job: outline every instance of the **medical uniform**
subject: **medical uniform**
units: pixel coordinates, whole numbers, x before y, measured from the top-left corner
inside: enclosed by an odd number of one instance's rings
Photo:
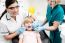
[[[64,12],[61,6],[60,5],[56,5],[53,9],[49,6],[51,5],[48,5],[46,18],[47,18],[48,23],[49,21],[49,26],[53,26],[53,22],[56,21],[60,22],[61,23],[63,19]],[[56,30],[52,31],[50,31],[50,38],[52,42],[53,43],[61,43],[61,41],[60,32],[58,28]]]
[[[2,16],[1,22],[5,24],[7,27],[10,33],[12,33],[16,31],[21,25],[23,21],[23,16],[17,15],[16,17],[16,21],[11,17],[9,13],[5,13],[7,14],[4,14],[3,18]]]
[[[6,40],[4,37],[4,35],[8,35],[9,34],[8,29],[9,28],[5,27],[7,26],[2,23],[0,23],[0,43],[12,43],[11,40]]]
[[[7,26],[9,33],[12,33],[18,30],[19,28],[19,26],[20,28],[23,21],[23,16],[19,15],[16,15],[16,21],[12,18],[8,12],[5,14],[4,15],[1,20],[1,23],[3,23]],[[16,42],[14,39],[18,40],[18,35],[16,38],[15,36],[12,40],[13,43]]]

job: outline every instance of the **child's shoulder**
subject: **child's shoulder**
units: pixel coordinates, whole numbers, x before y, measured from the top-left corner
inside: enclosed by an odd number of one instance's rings
[[[37,37],[40,37],[40,33],[39,32],[35,32]]]

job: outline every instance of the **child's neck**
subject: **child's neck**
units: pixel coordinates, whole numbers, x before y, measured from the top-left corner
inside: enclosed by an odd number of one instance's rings
[[[26,29],[26,31],[33,31],[32,27],[31,30]]]

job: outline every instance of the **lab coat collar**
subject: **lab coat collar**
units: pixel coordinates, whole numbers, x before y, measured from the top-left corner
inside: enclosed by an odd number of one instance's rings
[[[8,20],[12,20],[13,19],[9,13],[7,11],[6,16],[7,21]],[[17,14],[16,17],[17,19]]]
[[[6,19],[9,20],[11,19],[11,16],[7,11],[6,15]]]

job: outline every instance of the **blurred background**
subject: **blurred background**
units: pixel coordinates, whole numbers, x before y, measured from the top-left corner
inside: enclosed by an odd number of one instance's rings
[[[38,20],[41,20],[42,17],[44,19],[46,15],[47,5],[48,5],[47,0],[18,0],[18,3],[20,7],[18,8],[21,9],[19,11],[20,14],[23,14],[24,13],[25,14],[25,12],[30,14],[30,15],[34,15],[38,17]],[[60,29],[59,29],[61,31],[61,35],[60,36],[65,37],[65,14],[64,14],[64,19],[62,25],[59,26]],[[1,15],[4,11],[5,10],[5,0],[0,0],[0,17]],[[61,4],[62,7],[63,7],[64,11],[65,12],[65,0],[61,0],[61,2],[59,4]],[[49,31],[45,31],[49,37]],[[48,26],[48,24],[45,25],[45,26]],[[25,15],[24,15],[25,16]],[[41,17],[40,16],[41,16]],[[40,18],[39,17],[40,17]]]

